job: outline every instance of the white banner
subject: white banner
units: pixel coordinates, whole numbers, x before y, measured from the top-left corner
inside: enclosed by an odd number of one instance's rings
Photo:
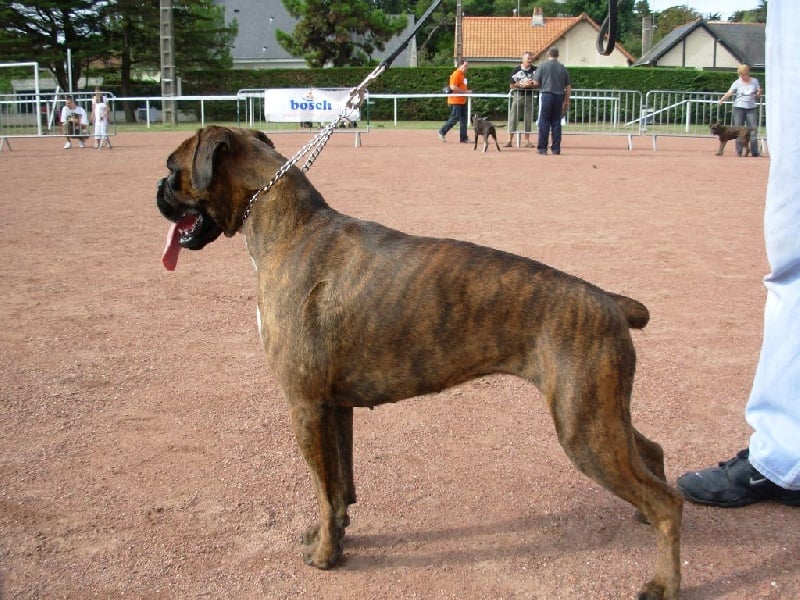
[[[350,95],[350,90],[337,90],[310,88],[303,89],[265,89],[265,120],[269,122],[315,122],[328,123],[334,121],[339,115]],[[345,116],[352,121],[360,121],[360,111],[356,110]]]

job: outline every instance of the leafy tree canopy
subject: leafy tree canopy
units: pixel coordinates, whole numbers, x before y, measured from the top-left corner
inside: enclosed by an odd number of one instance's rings
[[[291,16],[299,20],[293,32],[276,31],[277,42],[290,54],[303,57],[310,67],[337,66],[357,66],[367,64],[372,60],[372,53],[385,50],[385,43],[394,36],[403,31],[407,24],[406,16],[390,16],[368,0],[282,0]]]
[[[69,2],[45,0],[23,2],[0,0],[0,56],[7,61],[36,61],[52,72],[61,89],[77,88],[77,83],[90,64],[97,62],[115,66],[119,65],[124,87],[134,65],[147,69],[158,70],[160,66],[160,15],[159,0],[73,0]],[[175,0],[173,13],[176,67],[179,71],[197,67],[231,67],[230,48],[236,32],[235,25],[225,25],[223,8],[213,4],[212,0]],[[72,85],[68,82],[67,55],[69,49],[72,59]]]
[[[0,0],[0,55],[4,60],[23,62],[35,60],[51,71],[63,89],[69,89],[66,66],[67,48],[71,51],[73,84],[77,83],[86,64],[90,61],[108,55],[102,32],[97,24],[105,3],[98,0],[76,0],[68,3],[56,1],[24,2],[13,2],[9,0]]]

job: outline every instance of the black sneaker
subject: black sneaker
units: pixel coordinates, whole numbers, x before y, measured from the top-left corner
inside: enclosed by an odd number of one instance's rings
[[[800,490],[787,490],[770,481],[751,465],[749,458],[749,448],[741,451],[731,460],[719,463],[719,466],[691,473],[687,473],[678,478],[677,483],[679,489],[688,500],[699,504],[729,508],[740,507],[763,501],[774,501],[791,506],[800,506]]]

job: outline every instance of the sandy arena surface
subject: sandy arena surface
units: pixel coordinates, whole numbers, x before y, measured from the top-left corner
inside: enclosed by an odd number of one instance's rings
[[[559,447],[541,396],[529,383],[509,377],[485,377],[439,394],[356,413],[355,464],[359,503],[352,508],[343,566],[325,573],[303,565],[298,536],[316,517],[310,478],[289,430],[287,407],[260,351],[255,324],[255,277],[241,238],[222,238],[201,252],[184,252],[174,274],[162,269],[160,255],[168,225],[155,208],[155,189],[167,156],[189,132],[120,133],[112,150],[62,149],[62,139],[15,140],[0,152],[0,276],[4,282],[0,307],[0,598],[57,598],[594,599],[632,598],[653,569],[655,537],[634,519],[632,508],[576,472]],[[659,139],[656,153],[649,138],[637,138],[630,153],[624,137],[566,136],[562,156],[537,156],[533,150],[473,151],[472,145],[439,142],[434,131],[378,130],[363,135],[358,149],[351,132],[336,134],[308,175],[335,209],[417,234],[460,238],[529,256],[646,303],[653,317],[646,330],[634,334],[639,360],[633,402],[635,424],[665,448],[668,478],[729,458],[748,443],[743,413],[760,346],[765,264],[762,217],[769,158],[716,157],[717,139]],[[800,510],[768,504],[730,511],[686,505],[682,533],[683,599],[797,599],[800,588]],[[285,134],[273,137],[279,150],[291,156],[309,137]]]

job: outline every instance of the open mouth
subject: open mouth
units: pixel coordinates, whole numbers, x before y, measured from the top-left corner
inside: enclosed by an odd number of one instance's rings
[[[166,245],[162,254],[162,262],[165,268],[171,271],[175,270],[180,252],[183,247],[192,250],[198,250],[217,238],[223,231],[212,218],[200,211],[189,209],[171,225],[167,235]]]
[[[180,246],[190,248],[193,239],[202,228],[203,216],[198,212],[190,211],[180,218],[174,225]]]

